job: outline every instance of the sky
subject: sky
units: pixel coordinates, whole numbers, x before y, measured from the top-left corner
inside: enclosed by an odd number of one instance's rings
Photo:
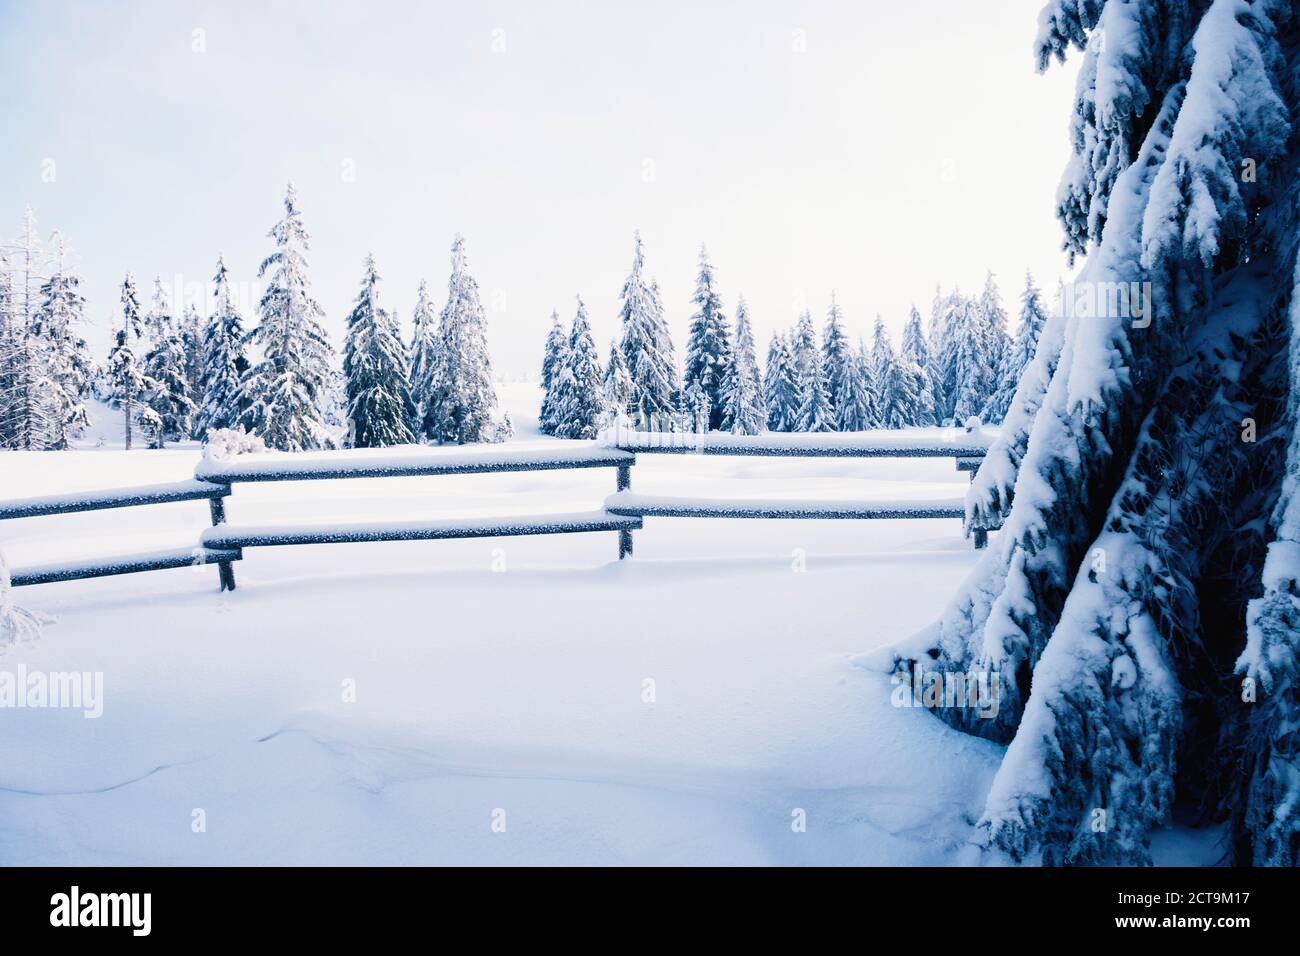
[[[291,179],[311,238],[311,280],[337,346],[369,251],[383,276],[382,300],[408,327],[419,281],[425,278],[439,308],[445,298],[451,239],[460,232],[487,311],[494,368],[501,378],[536,377],[552,308],[567,322],[582,295],[602,356],[618,327],[618,297],[640,229],[649,273],[659,280],[679,356],[684,348],[700,246],[706,244],[729,316],[743,292],[763,355],[768,337],[808,307],[820,325],[834,292],[851,335],[869,336],[878,313],[897,340],[913,302],[927,318],[937,285],[977,292],[992,269],[1013,320],[1027,267],[1048,291],[1067,270],[1052,202],[1066,160],[1075,63],[1037,75],[1031,50],[1040,0],[857,2],[532,2],[100,3],[0,0],[0,237],[16,236],[29,204],[43,239],[57,228],[74,250],[88,304],[87,340],[105,352],[123,275],[130,270],[146,299],[156,275],[175,296],[204,298],[219,252],[250,306],[260,289],[256,274]]]

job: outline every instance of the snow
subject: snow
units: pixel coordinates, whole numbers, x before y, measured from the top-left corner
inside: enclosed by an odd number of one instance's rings
[[[6,712],[0,747],[0,860],[7,864],[472,863],[946,864],[966,860],[967,842],[1002,748],[954,731],[923,711],[891,707],[889,677],[853,666],[853,655],[886,644],[926,622],[977,560],[955,520],[733,522],[648,520],[631,559],[619,563],[610,534],[256,549],[235,566],[240,590],[220,594],[213,566],[31,587],[15,592],[25,607],[57,617],[40,638],[0,656],[0,670],[102,672],[104,715],[87,721],[79,711],[28,708]],[[614,475],[598,470],[237,485],[227,503],[231,524],[435,519],[590,510],[613,490]],[[967,481],[947,460],[762,459],[647,455],[638,462],[634,481],[649,494],[681,491],[718,496],[956,499]],[[17,565],[124,550],[192,546],[209,522],[206,503],[194,500],[131,510],[0,521],[0,549]],[[198,448],[6,454],[0,496],[65,493],[89,488],[184,480],[199,461]],[[536,385],[500,389],[512,417],[535,435]],[[521,448],[570,447],[524,435]],[[506,833],[491,829],[497,809],[505,811]],[[807,832],[791,828],[802,809]],[[207,830],[193,832],[198,809]]]

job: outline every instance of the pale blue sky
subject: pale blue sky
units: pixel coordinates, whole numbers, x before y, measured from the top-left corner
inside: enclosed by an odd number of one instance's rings
[[[78,253],[98,353],[126,269],[146,288],[157,273],[167,284],[208,281],[220,250],[236,279],[252,283],[288,179],[295,179],[312,244],[313,282],[337,340],[368,250],[377,256],[387,302],[406,321],[423,276],[441,305],[452,235],[462,232],[489,311],[491,345],[499,374],[535,374],[552,306],[570,319],[575,292],[585,297],[602,353],[616,329],[617,296],[630,262],[633,229],[644,233],[649,271],[660,280],[679,351],[684,344],[699,243],[707,242],[729,312],[744,291],[764,350],[768,335],[805,301],[820,322],[834,288],[853,334],[868,334],[878,311],[897,335],[913,300],[927,316],[936,281],[974,290],[992,267],[1012,313],[1028,265],[1049,290],[1065,266],[1051,209],[1065,157],[1074,65],[1036,76],[1031,51],[1039,0],[868,2],[447,3],[0,2],[0,184],[0,232],[13,236],[29,203],[43,237],[58,227]]]

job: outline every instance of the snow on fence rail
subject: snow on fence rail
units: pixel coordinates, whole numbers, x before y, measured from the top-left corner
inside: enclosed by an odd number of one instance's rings
[[[0,501],[0,519],[19,518],[128,507],[188,500],[221,498],[230,494],[229,486],[198,480],[188,480],[175,483],[126,487],[111,490],[61,494]]]
[[[964,516],[964,499],[942,499],[893,500],[877,502],[856,500],[725,499],[643,495],[620,491],[606,499],[605,507],[611,514],[648,517],[755,518],[788,519],[880,519],[959,518]]]
[[[599,440],[602,446],[631,452],[784,457],[837,457],[870,458],[950,457],[960,459],[982,459],[998,433],[996,429],[926,428],[869,431],[849,433],[765,433],[758,435],[737,435],[721,432],[698,433],[684,432],[646,432],[617,427],[602,432]]]
[[[297,453],[258,452],[226,458],[204,457],[190,481],[0,501],[0,520],[204,499],[209,501],[212,527],[204,532],[196,548],[142,553],[13,569],[14,586],[216,563],[223,591],[236,588],[231,563],[242,559],[245,547],[374,541],[419,540],[611,531],[619,535],[619,559],[632,555],[632,532],[643,527],[643,517],[776,518],[959,518],[965,514],[962,499],[857,501],[724,499],[632,495],[630,478],[636,452],[789,457],[953,457],[959,469],[974,474],[996,433],[986,429],[918,429],[840,434],[766,434],[757,436],[646,432],[617,428],[603,433],[599,442],[549,445],[538,449],[405,447],[392,449]],[[562,514],[409,521],[243,526],[227,524],[224,502],[235,483],[478,474],[606,467],[616,468],[616,491],[598,511]],[[985,547],[986,532],[975,532],[975,547]]]
[[[554,448],[509,451],[498,446],[453,450],[421,446],[410,446],[388,449],[360,449],[324,452],[290,453],[269,452],[241,455],[225,460],[204,460],[196,469],[195,478],[211,482],[289,481],[356,478],[452,475],[631,466],[635,461],[635,454],[585,443],[574,447],[560,445]]]

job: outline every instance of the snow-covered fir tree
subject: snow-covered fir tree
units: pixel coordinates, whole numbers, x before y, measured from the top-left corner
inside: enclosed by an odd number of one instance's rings
[[[203,384],[204,322],[196,305],[192,302],[187,304],[180,318],[178,329],[185,355],[186,374],[189,392],[196,404],[196,410],[191,422],[191,438],[201,439],[202,435],[197,429],[199,413],[203,397]]]
[[[796,414],[796,431],[809,433],[833,431],[835,427],[834,411],[831,406],[823,366],[816,345],[810,314],[805,312],[797,328],[795,343],[796,349],[795,362],[799,380],[799,405]]]
[[[347,413],[346,447],[369,448],[414,443],[412,427],[416,412],[411,396],[406,354],[395,315],[381,307],[378,298],[379,277],[372,254],[366,256],[359,292],[352,311],[347,317],[343,367]]]
[[[213,306],[203,333],[199,380],[201,401],[195,419],[195,435],[202,441],[210,430],[235,428],[246,409],[242,403],[247,396],[242,386],[250,365],[245,353],[245,331],[229,283],[229,277],[223,258],[219,257],[213,283]]]
[[[20,357],[14,309],[10,260],[5,249],[0,246],[0,449],[13,447],[12,423],[8,410],[8,404],[11,399],[17,376]]]
[[[637,231],[635,238],[633,266],[621,292],[620,318],[622,330],[621,348],[632,385],[631,403],[637,425],[643,429],[664,428],[675,410],[673,397],[677,387],[677,376],[672,343],[669,335],[657,286],[647,284],[643,276],[644,258],[641,236]]]
[[[611,344],[602,390],[606,410],[616,415],[626,414],[633,395],[633,384],[619,343],[616,338]]]
[[[143,329],[138,296],[132,276],[128,272],[121,288],[122,323],[115,333],[113,346],[108,357],[106,373],[110,388],[110,403],[123,411],[125,450],[132,449],[135,421],[142,397],[153,384],[144,372],[136,353]],[[157,433],[157,425],[146,430]],[[150,412],[152,425],[154,413]]]
[[[143,337],[152,345],[172,332],[174,321],[167,292],[162,283],[160,276],[156,276],[154,281],[150,307],[143,317]]]
[[[913,305],[904,331],[900,353],[900,363],[913,380],[913,390],[916,397],[909,424],[920,426],[931,426],[937,424],[935,401],[933,390],[933,379],[930,372],[930,352],[921,323],[920,312]]]
[[[733,360],[730,331],[720,298],[714,286],[714,273],[705,248],[702,244],[699,255],[699,267],[693,299],[697,310],[691,320],[683,381],[685,389],[699,395],[706,406],[707,428],[711,430],[722,428],[725,418],[725,386]]]
[[[171,313],[161,281],[156,279],[152,306],[144,321],[147,347],[143,368],[149,383],[140,397],[143,405],[151,409],[156,417],[156,424],[151,430],[151,444],[156,448],[190,437],[193,418],[198,407],[190,393],[187,355],[181,332]]]
[[[43,345],[46,381],[52,386],[45,398],[49,405],[48,428],[42,445],[50,449],[64,449],[90,425],[84,400],[89,396],[92,367],[86,343],[79,333],[84,320],[84,298],[80,293],[80,279],[71,269],[69,250],[61,234],[56,231],[50,240],[53,250],[49,276],[42,286],[34,339]]]
[[[953,415],[956,422],[962,422],[971,416],[979,416],[998,388],[999,377],[1010,343],[1006,330],[1006,315],[991,271],[980,296],[968,302],[963,321],[958,327],[957,346],[958,378],[954,403]]]
[[[967,528],[1002,530],[939,621],[899,650],[900,663],[928,671],[992,673],[999,688],[997,715],[981,720],[971,708],[939,708],[937,716],[1007,745],[976,830],[989,853],[1027,862],[1128,864],[1151,862],[1149,833],[1173,821],[1224,826],[1223,851],[1228,862],[1295,865],[1300,859],[1300,777],[1295,767],[1300,709],[1296,490],[1300,447],[1294,436],[1300,382],[1288,374],[1286,350],[1298,327],[1295,200],[1300,184],[1291,120],[1300,110],[1294,78],[1300,51],[1289,2],[1050,1],[1040,19],[1039,66],[1083,48],[1072,127],[1073,155],[1058,197],[1067,250],[1085,259],[1065,308],[1048,315],[999,434],[967,494]]]
[[[569,337],[563,327],[557,310],[552,310],[552,327],[547,338],[542,366],[543,398],[539,415],[539,430],[544,434],[554,434],[559,421],[558,412],[559,380],[568,360]]]
[[[1047,311],[1041,300],[1041,294],[1030,274],[1026,272],[1026,286],[1021,298],[1020,320],[1015,339],[1006,351],[999,371],[997,388],[989,400],[981,414],[982,421],[987,424],[1000,424],[1007,414],[1022,374],[1032,359],[1047,318]]]
[[[874,403],[871,387],[871,380],[866,360],[846,345],[843,361],[845,367],[841,383],[840,402],[835,411],[835,430],[846,432],[862,431],[876,426]]]
[[[833,415],[836,421],[840,421],[840,410],[845,401],[843,396],[846,389],[854,387],[845,383],[846,379],[853,374],[852,363],[849,359],[851,346],[843,327],[842,312],[833,292],[823,333],[821,362],[823,374]],[[851,411],[847,417],[854,417]]]
[[[810,400],[814,391],[818,388],[825,394],[826,382],[816,335],[810,311],[805,310],[798,319],[790,341],[790,349],[798,397],[796,420],[796,430],[804,430],[803,412],[806,404],[811,408],[821,408],[821,399]],[[829,397],[824,395],[826,406],[829,409]],[[822,424],[828,423],[823,419]]]
[[[437,376],[442,363],[440,358],[441,344],[438,328],[438,316],[428,292],[426,282],[421,280],[413,313],[413,329],[410,366],[411,395],[416,408],[416,431],[423,440],[436,441],[436,424],[433,417],[436,411],[433,400],[438,391]]]
[[[486,315],[481,303],[477,283],[468,270],[463,238],[456,236],[451,249],[451,273],[448,286],[448,299],[440,316],[438,367],[435,373],[436,386],[430,402],[428,416],[433,427],[431,437],[442,443],[464,443],[486,441],[491,437],[494,411],[497,405],[486,338]]]
[[[767,411],[767,427],[775,432],[789,432],[797,430],[800,398],[793,358],[788,343],[784,338],[773,333],[769,346],[764,377],[764,401]]]
[[[319,321],[325,314],[311,293],[306,254],[311,245],[297,205],[296,191],[290,182],[284,201],[284,215],[268,233],[277,246],[259,267],[259,277],[269,280],[259,303],[260,323],[251,340],[261,347],[263,357],[249,371],[245,379],[241,424],[270,448],[287,452],[335,447],[326,419],[333,374],[333,352],[327,335]]]
[[[745,300],[742,294],[738,301],[736,313],[736,333],[733,357],[724,386],[724,418],[722,427],[734,434],[756,435],[766,428],[767,414],[764,398],[764,387],[758,368],[752,329]]]
[[[553,310],[551,315],[552,323],[544,347],[544,354],[541,369],[541,384],[544,391],[550,389],[557,370],[563,367],[564,361],[564,352],[567,346],[567,338],[557,310]]]
[[[955,287],[951,292],[945,295],[937,290],[930,322],[929,334],[932,388],[936,404],[936,417],[940,424],[953,420],[961,381],[961,344],[966,327],[971,320],[973,307],[968,299]]]
[[[46,279],[47,257],[36,234],[34,213],[28,206],[18,239],[7,251],[11,270],[6,281],[8,305],[5,321],[8,330],[0,363],[3,389],[0,393],[0,435],[9,449],[44,450],[51,435],[57,431],[61,413],[52,375],[53,358],[51,345],[39,332],[40,289]]]
[[[875,419],[877,426],[891,429],[905,427],[911,424],[917,402],[915,384],[905,372],[899,362],[882,319],[877,316],[873,332],[873,342],[869,358],[871,374],[875,387]]]
[[[585,306],[579,297],[564,356],[564,365],[557,370],[554,382],[553,434],[561,438],[580,439],[596,438],[604,406],[602,394],[603,377]]]

